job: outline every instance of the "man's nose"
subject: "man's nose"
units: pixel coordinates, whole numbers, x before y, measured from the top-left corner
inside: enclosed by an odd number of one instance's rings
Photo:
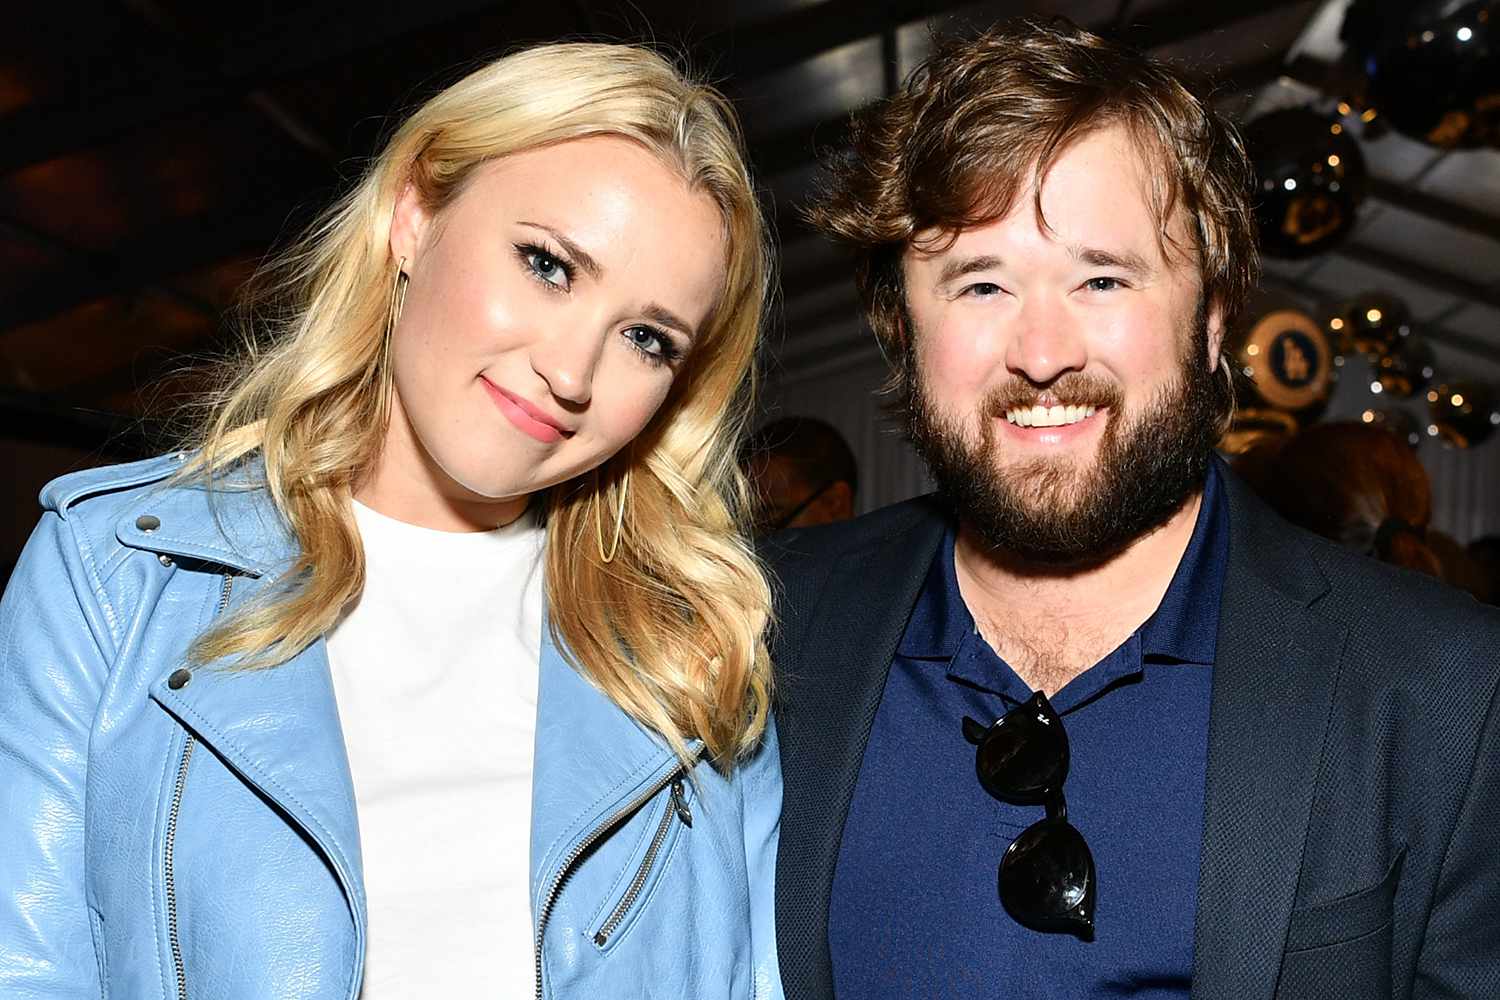
[[[1007,370],[1037,385],[1049,384],[1067,372],[1081,370],[1085,364],[1087,355],[1084,337],[1077,321],[1062,304],[1038,298],[1024,304],[1021,310],[1019,331],[1007,347],[1005,361]]]

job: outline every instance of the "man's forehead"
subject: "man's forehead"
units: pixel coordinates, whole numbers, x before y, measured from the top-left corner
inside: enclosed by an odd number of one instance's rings
[[[1181,246],[1193,246],[1191,219],[1180,200],[1172,197],[1166,153],[1140,140],[1122,124],[1091,131],[1069,142],[1038,177],[1035,163],[1027,167],[1008,204],[998,204],[971,213],[982,221],[959,229],[931,227],[915,234],[907,243],[903,256],[909,263],[981,254],[983,245],[1003,224],[1022,222],[1084,263],[1097,263],[1100,256],[1130,258],[1156,266],[1171,263],[1166,235]],[[1166,228],[1162,218],[1170,213]]]

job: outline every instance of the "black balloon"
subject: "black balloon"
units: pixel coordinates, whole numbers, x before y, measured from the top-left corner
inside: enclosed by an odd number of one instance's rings
[[[1358,295],[1339,306],[1328,322],[1329,329],[1339,340],[1339,353],[1357,352],[1366,356],[1374,364],[1378,365],[1381,359],[1392,352],[1410,331],[1410,310],[1401,300],[1385,293],[1372,291]]]
[[[1410,397],[1425,387],[1434,375],[1435,357],[1431,348],[1424,339],[1418,336],[1407,336],[1400,339],[1388,353],[1374,362],[1375,377],[1383,392],[1403,398]]]
[[[1427,393],[1428,406],[1433,428],[1445,444],[1461,448],[1471,447],[1487,439],[1500,423],[1500,413],[1496,406],[1496,394],[1490,386],[1474,382],[1456,382],[1436,387]]]
[[[1397,131],[1441,148],[1500,145],[1500,0],[1357,0],[1347,11],[1342,34],[1366,81],[1365,103]]]
[[[1270,113],[1250,123],[1245,130],[1245,139],[1257,178],[1256,211],[1263,252],[1281,258],[1300,258],[1323,252],[1343,238],[1353,226],[1365,187],[1366,171],[1359,145],[1337,120],[1308,109],[1290,109]]]

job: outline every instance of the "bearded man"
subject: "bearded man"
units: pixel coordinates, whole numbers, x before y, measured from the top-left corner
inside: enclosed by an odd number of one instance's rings
[[[1440,584],[1349,553],[1278,520],[1212,453],[1233,402],[1221,345],[1256,279],[1250,169],[1236,134],[1164,64],[1067,25],[1028,23],[942,48],[901,90],[856,121],[852,154],[837,163],[813,221],[854,250],[869,320],[894,366],[892,392],[940,491],[842,525],[784,534],[768,553],[784,587],[774,654],[782,678],[778,711],[785,788],[777,878],[778,950],[787,997],[1180,998],[1219,1000],[1500,996],[1500,720],[1500,618]]]

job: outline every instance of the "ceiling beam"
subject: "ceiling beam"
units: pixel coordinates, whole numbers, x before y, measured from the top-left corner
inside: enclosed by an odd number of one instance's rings
[[[1369,246],[1345,242],[1334,253],[1369,267],[1425,285],[1442,293],[1500,309],[1500,294],[1494,287],[1482,285],[1434,268],[1430,265]]]
[[[298,226],[297,198],[289,193],[279,197],[274,194],[255,199],[255,210],[235,212],[231,219],[194,219],[155,229],[147,237],[108,253],[69,252],[72,260],[66,272],[32,284],[19,294],[0,300],[0,336],[13,329],[42,321],[87,303],[149,289],[160,290],[180,299],[184,297],[167,286],[171,279],[242,255],[262,255],[277,239]],[[202,308],[195,300],[188,303]]]
[[[1136,48],[1151,49],[1177,43],[1283,7],[1293,7],[1305,4],[1306,0],[1227,0],[1215,3],[1186,0],[1132,21],[1119,37]],[[767,177],[804,165],[822,149],[837,149],[847,143],[851,111],[808,125],[786,130],[752,143],[750,153],[760,175]],[[1280,59],[1278,55],[1231,71],[1214,86],[1219,90],[1252,89],[1272,80],[1280,72]],[[1096,30],[1108,30],[1108,23],[1089,26]]]
[[[777,17],[733,26],[692,46],[693,60],[702,68],[726,80],[726,89],[737,93],[745,82],[792,66],[851,43],[893,32],[906,24],[946,15],[969,5],[965,0],[894,0],[877,4],[864,0],[826,0]],[[1014,9],[1020,5],[1011,3],[1004,6]]]
[[[124,414],[78,406],[52,396],[9,386],[0,386],[0,420],[7,429],[7,437],[39,443],[68,446],[118,459],[142,458],[163,447],[168,441],[164,426],[157,422]]]
[[[1439,196],[1386,180],[1370,177],[1367,183],[1367,191],[1370,196],[1396,207],[1437,221],[1467,233],[1500,242],[1500,216],[1487,214],[1479,209],[1449,201]]]
[[[29,107],[5,118],[5,142],[0,145],[0,173],[97,147],[149,126],[203,110],[238,103],[280,79],[315,69],[357,52],[377,49],[413,32],[434,27],[495,6],[493,0],[425,0],[421,3],[369,2],[344,11],[295,5],[260,9],[284,11],[254,25],[245,25],[245,37],[221,52],[213,43],[188,37],[171,15],[149,0],[124,0],[124,5],[158,31],[172,37],[193,66],[187,76],[144,76],[119,82],[111,92],[96,95],[83,107]],[[286,108],[267,116],[279,126],[285,125]],[[304,143],[306,128],[290,133],[300,143]]]

